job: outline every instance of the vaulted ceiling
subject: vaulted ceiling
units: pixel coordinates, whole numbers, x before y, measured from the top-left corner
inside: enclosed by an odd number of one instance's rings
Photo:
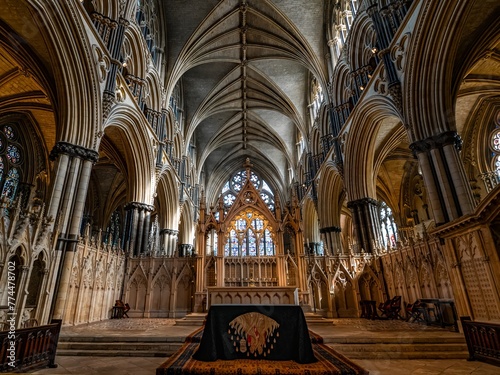
[[[283,0],[210,0],[193,2],[182,0],[169,0],[163,4],[163,15],[166,28],[167,80],[167,89],[171,92],[176,84],[182,84],[184,116],[186,120],[185,140],[196,145],[198,168],[203,171],[208,189],[220,188],[223,178],[241,167],[248,156],[257,171],[279,189],[284,188],[288,182],[288,169],[297,166],[296,145],[300,135],[306,138],[310,81],[314,76],[324,85],[327,77],[325,59],[324,0],[299,1]]]

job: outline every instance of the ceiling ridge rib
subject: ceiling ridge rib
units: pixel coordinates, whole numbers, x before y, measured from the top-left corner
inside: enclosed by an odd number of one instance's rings
[[[248,7],[246,0],[241,1],[240,11],[241,25],[240,23],[241,37],[240,51],[241,61],[241,70],[242,110],[242,146],[246,151],[247,145],[247,135],[246,137],[247,129],[247,89],[246,85],[247,71],[246,41],[247,23],[246,14]]]

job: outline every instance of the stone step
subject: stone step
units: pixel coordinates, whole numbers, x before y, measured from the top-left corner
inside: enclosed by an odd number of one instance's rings
[[[469,355],[467,350],[467,346],[464,342],[456,343],[425,343],[378,343],[374,344],[370,343],[358,344],[328,344],[333,348],[349,358],[358,359],[467,359]]]
[[[466,344],[410,344],[365,344],[359,345],[351,344],[347,345],[329,345],[332,347],[345,353],[360,352],[466,352],[467,348]]]
[[[89,350],[69,349],[59,350],[59,347],[56,354],[58,356],[79,356],[102,357],[167,357],[171,355],[175,352],[140,350],[130,350],[126,351],[122,350]]]
[[[104,337],[88,338],[87,337],[66,337],[59,341],[57,349],[57,355],[68,356],[147,356],[169,356],[176,352],[183,344],[185,337],[173,338],[141,337],[139,338],[135,337],[116,338]]]
[[[180,319],[176,319],[175,321],[175,325],[180,326],[202,326],[205,321],[207,313],[191,313]]]
[[[381,359],[385,360],[396,359],[468,359],[469,357],[468,352],[459,351],[457,352],[453,351],[441,352],[443,351],[437,352],[345,352],[337,348],[335,348],[338,352],[342,354],[351,359]]]
[[[417,345],[421,344],[426,345],[438,344],[439,345],[447,345],[458,344],[466,346],[466,343],[464,337],[459,335],[452,337],[400,337],[396,336],[392,337],[335,337],[329,336],[323,337],[323,342],[326,344],[345,344],[349,345],[356,344],[363,344],[367,345],[372,344],[395,344],[402,345],[406,344]]]
[[[333,325],[333,321],[334,320],[325,318],[321,315],[313,312],[305,312],[304,315],[308,326],[318,325],[322,326]]]

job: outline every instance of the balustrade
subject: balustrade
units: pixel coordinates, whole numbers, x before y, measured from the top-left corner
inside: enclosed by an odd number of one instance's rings
[[[62,320],[53,320],[51,324],[35,327],[20,329],[15,329],[15,340],[10,339],[11,331],[4,331],[0,332],[1,349],[0,352],[0,372],[25,372],[37,368],[49,367],[52,368],[58,367],[55,363],[55,358]],[[10,345],[13,341],[14,345]]]

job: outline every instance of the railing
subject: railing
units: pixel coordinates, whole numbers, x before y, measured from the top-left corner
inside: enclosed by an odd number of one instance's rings
[[[0,372],[24,372],[29,369],[48,367],[53,368],[58,367],[55,363],[55,358],[62,320],[53,320],[51,324],[37,327],[27,328],[0,332],[0,339],[2,343],[0,351]]]
[[[466,340],[469,353],[469,360],[477,360],[500,366],[500,324],[473,322],[468,316],[460,318]]]

